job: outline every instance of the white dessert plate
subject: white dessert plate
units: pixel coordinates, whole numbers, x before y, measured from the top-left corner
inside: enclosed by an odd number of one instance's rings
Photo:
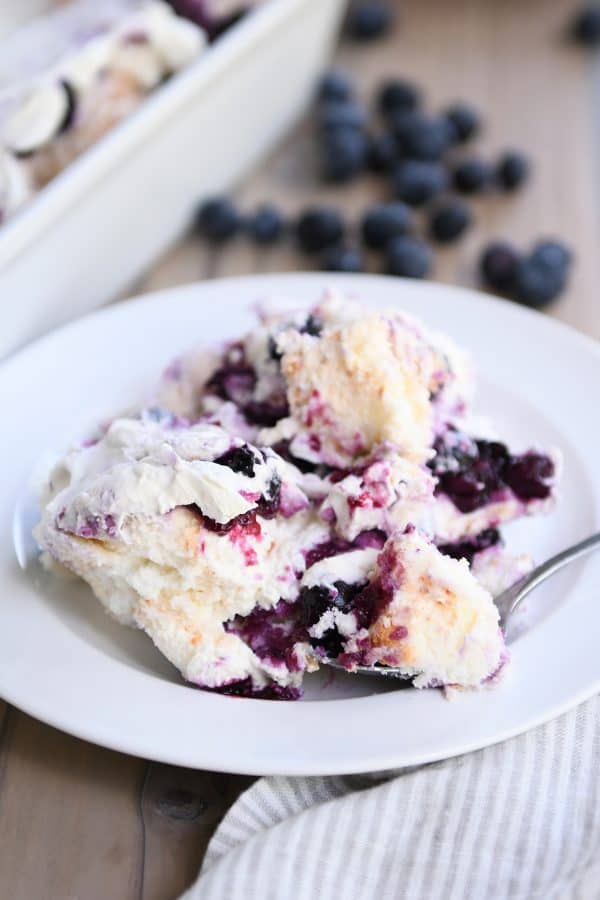
[[[308,676],[302,702],[279,702],[233,698],[203,692],[185,684],[144,635],[111,622],[83,584],[51,577],[40,569],[30,531],[37,515],[29,481],[40,459],[57,452],[93,422],[144,398],[171,357],[193,344],[237,335],[253,325],[252,303],[269,295],[312,303],[328,282],[374,306],[397,304],[447,332],[472,352],[480,376],[476,409],[495,418],[498,432],[518,450],[534,444],[559,446],[565,459],[561,503],[549,517],[524,521],[505,529],[509,547],[529,551],[539,560],[600,528],[600,425],[596,408],[600,383],[600,351],[594,342],[546,317],[464,289],[371,276],[299,275],[239,278],[177,288],[100,311],[42,338],[0,366],[3,430],[2,480],[3,500],[0,512],[0,695],[28,713],[67,732],[108,747],[173,764],[241,773],[331,774],[380,770],[444,758],[495,743],[554,717],[600,689],[600,604],[598,600],[600,557],[591,557],[570,567],[531,596],[512,636],[512,666],[496,688],[461,695],[450,703],[438,690],[401,689],[389,682],[341,674]]]

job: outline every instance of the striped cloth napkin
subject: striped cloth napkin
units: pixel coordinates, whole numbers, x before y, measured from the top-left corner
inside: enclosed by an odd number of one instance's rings
[[[598,900],[600,896],[600,695],[550,723],[501,744],[443,762],[378,775],[304,778],[270,777],[260,779],[237,800],[220,825],[211,842],[196,882],[181,900],[439,900]]]

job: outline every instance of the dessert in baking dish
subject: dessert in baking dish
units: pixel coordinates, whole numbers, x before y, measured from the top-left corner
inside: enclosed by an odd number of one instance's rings
[[[397,310],[364,308],[329,292],[309,311],[265,313],[254,331],[222,347],[195,351],[172,362],[160,381],[156,407],[115,420],[60,461],[49,477],[36,536],[45,553],[86,580],[111,616],[144,630],[189,682],[226,693],[284,698],[299,696],[303,675],[332,658],[352,672],[358,665],[397,666],[416,687],[445,686],[476,688],[494,681],[508,659],[493,597],[530,568],[531,560],[505,552],[498,526],[514,518],[546,512],[554,503],[558,463],[556,454],[531,448],[516,454],[502,442],[471,433],[467,420],[474,376],[467,358],[449,339]]]
[[[231,25],[246,9],[255,4],[214,0],[195,0],[170,4],[161,0],[119,0],[116,11],[97,9],[95,25],[84,22],[53,61],[33,77],[16,76],[4,87],[0,112],[0,221],[4,220],[98,140],[137,109],[147,96],[168,78],[190,64],[205,50],[207,43]],[[49,32],[48,43],[52,44],[57,38]]]

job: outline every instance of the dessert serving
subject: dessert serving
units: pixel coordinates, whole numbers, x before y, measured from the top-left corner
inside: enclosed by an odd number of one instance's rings
[[[109,614],[122,623],[143,629],[188,683],[233,695],[289,699],[300,696],[303,676],[332,659],[351,672],[359,665],[397,666],[415,687],[450,686],[475,689],[496,681],[508,659],[493,597],[531,568],[531,559],[506,552],[498,527],[514,518],[546,512],[554,503],[558,468],[557,454],[529,447],[517,453],[476,425],[470,413],[473,376],[467,356],[447,338],[396,309],[374,310],[327,291],[311,310],[262,312],[256,329],[222,347],[201,348],[174,360],[161,378],[151,406],[116,417],[65,455],[48,475],[36,537],[48,565],[60,564],[86,580]]]

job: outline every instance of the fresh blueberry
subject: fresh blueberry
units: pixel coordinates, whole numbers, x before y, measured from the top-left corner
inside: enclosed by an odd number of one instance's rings
[[[571,35],[575,41],[585,46],[594,47],[600,45],[600,6],[596,3],[584,5],[576,14],[571,25]]]
[[[397,113],[390,123],[401,153],[408,158],[429,161],[439,161],[452,142],[453,136],[451,132],[448,120],[438,117],[427,116],[418,111]]]
[[[493,242],[486,247],[480,259],[480,271],[485,284],[494,290],[501,293],[510,293],[514,285],[516,269],[521,259],[521,254],[511,245],[505,242]]]
[[[326,73],[323,77],[318,88],[317,97],[319,101],[324,102],[334,101],[341,102],[352,100],[353,90],[352,84],[348,76],[344,73],[335,69]]]
[[[390,239],[398,235],[406,234],[412,227],[412,215],[408,206],[399,202],[391,203],[380,203],[368,209],[363,218],[361,228],[363,240],[367,246],[373,249],[383,249]]]
[[[570,249],[561,242],[552,240],[544,240],[538,242],[534,247],[530,257],[532,261],[540,265],[545,266],[551,270],[567,273],[572,262],[572,253]]]
[[[453,174],[453,183],[455,188],[462,193],[474,194],[479,193],[489,186],[492,182],[493,178],[493,171],[489,164],[482,160],[475,157],[462,160],[456,167]]]
[[[433,257],[431,249],[422,239],[409,235],[401,235],[391,239],[385,249],[386,272],[391,275],[412,278],[425,278],[431,269]]]
[[[271,244],[277,242],[283,235],[285,228],[285,221],[280,211],[275,206],[268,204],[264,204],[255,211],[246,221],[246,229],[250,237],[258,244]]]
[[[360,129],[364,127],[366,123],[366,114],[364,109],[360,105],[353,101],[341,101],[337,100],[324,102],[318,110],[318,123],[321,128],[325,130],[341,128],[353,128]]]
[[[368,150],[367,161],[368,168],[372,171],[378,173],[382,173],[391,171],[398,159],[398,153],[396,141],[390,133],[384,133],[371,137]]]
[[[351,10],[347,24],[347,34],[358,41],[368,41],[376,39],[387,33],[392,23],[392,16],[391,11],[387,3],[370,0],[367,2],[360,2]]]
[[[240,227],[240,217],[234,204],[227,197],[214,197],[204,202],[199,208],[195,222],[196,229],[201,236],[215,243],[223,243],[232,238],[238,231]]]
[[[367,135],[354,128],[337,128],[326,133],[321,145],[321,177],[328,182],[342,183],[350,181],[365,169],[369,147]]]
[[[432,237],[439,242],[451,242],[461,236],[471,223],[472,219],[468,206],[458,199],[450,199],[436,207],[431,213],[429,220],[429,231]]]
[[[414,206],[420,206],[427,203],[446,188],[448,177],[445,169],[440,163],[415,160],[404,160],[393,170],[392,185],[395,197],[404,202]]]
[[[504,154],[499,160],[496,173],[498,181],[501,187],[508,191],[512,191],[520,187],[527,179],[530,170],[530,166],[528,158],[520,152],[511,151]]]
[[[327,207],[313,207],[304,211],[299,218],[296,229],[299,243],[302,249],[307,253],[319,252],[339,242],[344,235],[344,224],[341,216],[337,210]]]
[[[386,119],[399,112],[404,112],[416,110],[421,104],[422,100],[421,91],[412,83],[408,81],[400,79],[393,79],[385,82],[381,85],[377,97],[377,107]]]
[[[323,253],[320,263],[320,267],[323,271],[336,272],[347,272],[352,273],[364,271],[364,263],[361,255],[359,251],[352,248],[341,246],[333,246],[326,249]]]
[[[462,103],[457,103],[447,109],[445,113],[447,120],[451,122],[454,128],[457,142],[466,142],[479,132],[481,126],[481,122],[479,113],[469,105]]]
[[[557,298],[564,289],[566,281],[566,272],[552,269],[529,258],[520,261],[516,268],[513,289],[511,296],[520,303],[535,308],[543,308]]]

